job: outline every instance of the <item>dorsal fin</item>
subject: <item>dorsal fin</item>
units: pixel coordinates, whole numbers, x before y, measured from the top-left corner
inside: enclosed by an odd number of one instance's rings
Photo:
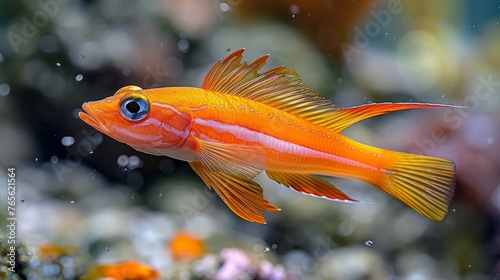
[[[247,61],[241,62],[242,56],[244,49],[239,49],[230,54],[225,58],[218,61],[214,64],[207,74],[202,84],[202,88],[214,91],[233,95],[245,98],[268,105],[314,122],[322,120],[325,114],[339,109],[339,107],[333,105],[332,102],[316,93],[305,85],[294,69],[280,66],[271,69],[263,73],[258,72],[265,64],[270,55],[265,55],[258,58],[253,62],[248,65]]]
[[[304,84],[294,69],[279,66],[262,73],[258,72],[265,64],[270,55],[265,55],[258,58],[253,62],[249,64],[245,61],[241,62],[244,49],[239,49],[230,54],[225,58],[218,61],[214,64],[205,77],[202,88],[212,91],[234,95],[265,104],[294,115],[331,130],[335,132],[339,132],[355,122],[371,117],[394,111],[416,108],[455,107],[446,105],[421,103],[375,103],[346,108],[337,107],[330,101],[316,93]]]
[[[355,122],[368,118],[396,111],[411,109],[426,108],[440,108],[445,107],[462,108],[464,107],[450,105],[426,103],[394,103],[386,102],[384,103],[372,103],[355,106],[344,108],[340,108],[331,114],[322,119],[315,121],[315,123],[336,132],[339,132]]]

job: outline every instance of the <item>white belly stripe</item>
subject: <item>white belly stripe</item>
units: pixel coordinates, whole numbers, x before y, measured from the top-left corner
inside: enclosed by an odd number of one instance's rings
[[[275,150],[279,152],[305,157],[322,158],[338,162],[342,162],[349,165],[355,165],[373,169],[374,167],[349,159],[316,150],[293,143],[288,142],[283,140],[242,126],[223,123],[213,120],[209,120],[198,118],[194,118],[194,123],[204,126],[212,128],[221,133],[227,132],[232,134],[237,138],[245,141],[259,143],[267,148]]]

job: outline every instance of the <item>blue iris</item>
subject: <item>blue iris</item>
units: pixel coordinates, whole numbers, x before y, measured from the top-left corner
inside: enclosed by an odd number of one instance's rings
[[[143,120],[147,115],[149,111],[149,103],[147,99],[135,96],[130,96],[122,101],[120,108],[120,113],[126,118],[133,121]]]

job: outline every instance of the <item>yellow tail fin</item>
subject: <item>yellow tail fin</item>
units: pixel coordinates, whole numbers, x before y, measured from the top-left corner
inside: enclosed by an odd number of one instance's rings
[[[421,214],[435,221],[441,221],[446,215],[450,203],[454,193],[456,174],[456,168],[454,163],[449,160],[442,158],[427,156],[395,152],[390,152],[391,163],[386,167],[383,179],[376,184],[379,188],[400,200]]]

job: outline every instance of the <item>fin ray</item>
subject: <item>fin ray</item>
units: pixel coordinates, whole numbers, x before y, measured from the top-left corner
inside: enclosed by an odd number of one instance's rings
[[[258,146],[254,146],[220,143],[196,138],[197,148],[199,151],[199,156],[198,161],[194,161],[189,163],[192,168],[202,179],[209,188],[213,188],[229,208],[237,215],[246,220],[259,223],[266,223],[263,214],[266,210],[275,211],[280,209],[270,203],[264,198],[262,188],[256,183],[251,180],[263,170],[265,162],[265,153],[264,149]]]
[[[197,138],[196,140],[199,151],[199,159],[203,164],[211,169],[217,170],[237,176],[252,178],[264,170],[266,152],[264,148],[257,146],[221,143]]]
[[[395,152],[391,152],[391,157],[393,160],[386,169],[389,171],[383,176],[382,181],[372,183],[386,192],[397,198],[421,214],[435,221],[441,221],[447,214],[448,208],[454,193],[455,184],[456,168],[453,162],[443,158]]]
[[[249,178],[239,177],[205,167],[201,162],[189,162],[190,165],[193,169],[202,179],[209,188],[213,188],[229,208],[237,215],[246,220],[264,224],[265,220],[263,214],[266,210],[273,211],[277,211],[280,209],[267,201],[263,196],[263,189]]]
[[[294,69],[281,66],[270,69],[263,73],[258,72],[265,64],[269,55],[261,56],[248,65],[247,61],[241,62],[242,56],[244,49],[239,49],[230,54],[224,59],[219,60],[214,64],[205,77],[202,86],[205,89],[238,96],[256,101],[287,112],[296,115],[319,115],[320,112],[327,111],[333,111],[339,108],[325,98],[320,96],[305,85]],[[287,99],[287,103],[282,101]]]
[[[348,202],[356,202],[358,201],[353,199],[335,187],[330,183],[320,178],[307,174],[299,174],[287,173],[271,171],[266,171],[269,178],[287,187],[303,193],[305,194],[332,200]]]
[[[332,131],[339,132],[346,128],[352,124],[362,120],[396,111],[421,108],[435,108],[456,107],[458,106],[426,103],[411,103],[406,102],[402,103],[394,103],[386,102],[384,103],[372,103],[340,109],[334,112],[321,120],[318,121],[317,124],[332,130]]]

